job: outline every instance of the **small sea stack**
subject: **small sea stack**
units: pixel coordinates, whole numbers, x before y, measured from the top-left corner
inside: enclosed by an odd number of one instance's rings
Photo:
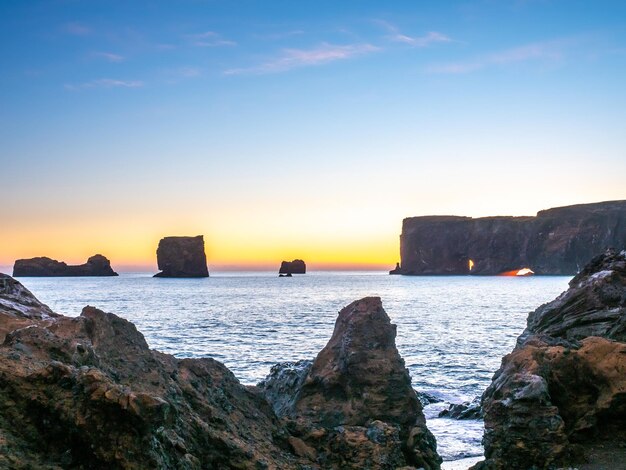
[[[300,259],[296,259],[292,261],[282,261],[279,271],[279,274],[306,274],[306,265],[304,261]]]
[[[401,267],[399,262],[397,262],[395,268],[389,271],[390,276],[391,275],[395,275],[402,274],[402,272]]]
[[[157,259],[158,267],[161,271],[153,277],[182,278],[196,278],[209,277],[209,273],[207,265],[203,235],[193,236],[174,236],[166,237],[160,240],[157,251]]]
[[[81,265],[71,265],[46,257],[38,257],[27,259],[20,259],[15,262],[13,272],[13,276],[18,277],[69,277],[92,276],[119,276],[111,267],[110,261],[102,255],[96,254],[88,259],[86,263]]]

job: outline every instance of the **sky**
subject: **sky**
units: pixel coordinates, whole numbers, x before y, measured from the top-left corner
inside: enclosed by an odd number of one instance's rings
[[[626,1],[485,0],[481,1],[209,1],[22,0],[0,3],[0,266],[12,266],[15,259],[44,256],[79,264],[95,253],[105,254],[117,270],[156,269],[156,246],[163,236],[204,234],[209,269],[278,269],[280,261],[303,257],[312,269],[380,269],[392,267],[399,258],[399,235],[404,217],[437,214],[467,215],[530,215],[549,207],[626,198]]]

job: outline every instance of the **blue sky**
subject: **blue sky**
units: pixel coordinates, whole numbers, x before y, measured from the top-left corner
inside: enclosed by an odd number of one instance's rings
[[[0,3],[0,179],[9,203],[0,208],[0,264],[11,264],[16,257],[47,254],[78,261],[94,250],[109,252],[123,264],[150,264],[155,240],[170,233],[205,233],[215,265],[272,263],[275,258],[308,253],[323,264],[394,263],[402,217],[446,212],[464,215],[531,214],[548,206],[626,198],[626,3],[535,0],[454,2],[292,1],[95,1],[7,1]]]

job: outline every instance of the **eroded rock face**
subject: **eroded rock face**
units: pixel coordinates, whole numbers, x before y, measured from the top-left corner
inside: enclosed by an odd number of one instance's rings
[[[158,268],[162,271],[153,277],[165,277],[184,278],[205,277],[209,276],[207,265],[203,235],[192,237],[182,236],[166,237],[160,240],[157,252],[157,256]]]
[[[282,261],[279,271],[279,274],[306,274],[306,265],[304,261],[300,259],[296,259],[292,261]]]
[[[426,427],[421,405],[415,392],[412,388],[409,374],[395,346],[396,329],[383,309],[380,298],[372,297],[353,302],[339,312],[332,338],[311,365],[305,364],[296,371],[292,364],[275,369],[261,386],[266,391],[266,395],[280,415],[294,420],[297,432],[308,443],[312,436],[322,435],[326,446],[333,447],[333,439],[347,439],[355,443],[364,439],[374,431],[367,431],[375,421],[378,435],[384,436],[385,448],[378,448],[377,452],[384,454],[397,466],[409,464],[428,469],[438,469],[441,461],[436,451],[435,439]],[[334,432],[338,429],[349,429],[352,437],[348,438]],[[362,468],[355,461],[350,468]],[[276,401],[275,390],[282,390]],[[358,452],[365,452],[363,447]]]
[[[597,254],[610,247],[626,250],[626,201],[611,201],[599,203],[562,207],[540,211],[536,217],[491,217],[477,218],[449,216],[435,216],[404,218],[400,239],[401,251],[401,269],[392,273],[413,275],[472,274],[494,275],[529,267],[535,274],[574,275]]]
[[[271,469],[300,470],[347,469],[395,470],[410,463],[428,470],[439,466],[434,439],[425,427],[421,410],[407,389],[411,384],[393,343],[395,332],[378,299],[365,299],[344,309],[338,322],[338,333],[318,358],[314,376],[311,362],[303,361],[274,369],[270,380],[285,386],[265,387],[265,393],[275,396],[274,404],[283,399],[277,411],[285,416],[280,420],[257,387],[243,387],[226,367],[213,359],[182,359],[150,350],[142,334],[131,323],[115,315],[86,306],[78,318],[60,317],[40,302],[16,280],[2,274],[0,282],[0,468],[58,469],[63,468],[130,469]],[[323,379],[331,363],[344,368],[346,400],[343,407],[331,389],[324,392],[325,383],[333,388],[344,383],[338,374]],[[297,393],[310,377],[319,384],[308,383],[304,398],[322,411],[322,424],[314,411],[304,409]],[[337,424],[335,410],[345,408],[346,424]],[[295,411],[302,414],[291,419],[287,414]],[[360,366],[351,362],[358,357],[364,362]],[[404,408],[411,418],[404,416],[398,407]],[[354,377],[356,370],[368,376]]]
[[[18,277],[57,277],[72,276],[76,277],[81,276],[117,276],[118,274],[112,270],[109,259],[99,254],[98,254],[89,258],[85,264],[81,265],[68,265],[64,262],[60,262],[46,257],[39,257],[28,259],[21,259],[16,261],[14,265],[13,276]]]
[[[531,468],[547,469],[585,461],[585,451],[592,437],[611,435],[622,439],[626,438],[626,345],[624,331],[626,316],[626,251],[617,252],[610,250],[593,260],[571,281],[569,290],[529,315],[527,328],[520,337],[514,351],[503,358],[502,365],[482,399],[485,416],[485,431],[484,440],[486,461],[475,468],[483,469],[524,469]]]

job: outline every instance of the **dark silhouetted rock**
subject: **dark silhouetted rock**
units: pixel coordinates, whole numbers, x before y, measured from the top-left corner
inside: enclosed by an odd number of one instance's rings
[[[502,364],[482,398],[485,420],[484,440],[486,461],[477,465],[476,469],[545,469],[581,463],[587,458],[593,459],[596,453],[590,451],[599,438],[605,451],[609,442],[626,438],[626,252],[610,250],[592,260],[570,283],[570,289],[553,301],[540,307],[529,315],[527,327],[512,353],[504,357]],[[620,468],[610,465],[605,468]]]
[[[194,237],[180,236],[166,237],[160,240],[157,252],[157,256],[158,268],[162,271],[153,277],[194,278],[209,276],[207,265],[203,236],[199,235]]]
[[[288,274],[279,274],[279,277],[293,277],[291,273],[286,273]]]
[[[451,404],[448,408],[441,411],[438,416],[441,417],[446,417],[459,420],[475,420],[483,418],[483,414],[480,399],[477,398],[471,402],[469,402],[458,404]]]
[[[290,262],[288,261],[282,261],[279,271],[279,274],[306,274],[306,266],[304,260],[297,259]]]
[[[597,254],[610,247],[621,249],[626,248],[626,200],[562,207],[540,211],[536,217],[491,217],[477,218],[450,216],[434,216],[404,218],[400,239],[401,263],[400,273],[410,275],[449,275],[470,274],[495,275],[529,267],[535,274],[574,275]]]
[[[403,273],[399,261],[397,264],[396,262],[396,267],[393,269],[389,271],[389,273],[390,275],[401,274]]]
[[[268,399],[280,416],[296,420],[298,432],[313,448],[320,448],[314,441],[326,439],[326,446],[332,447],[338,438],[344,445],[369,442],[369,446],[352,450],[362,456],[356,461],[351,461],[349,468],[365,468],[367,447],[378,456],[384,454],[396,466],[413,465],[427,469],[438,469],[441,461],[436,451],[435,439],[426,427],[421,405],[416,393],[412,388],[409,374],[395,346],[396,329],[383,309],[380,298],[372,297],[353,302],[339,312],[332,337],[311,365],[302,362],[298,368],[291,364],[277,366],[261,385]],[[385,443],[383,447],[373,446],[379,437]],[[349,459],[334,463],[348,466]],[[395,468],[374,466],[366,468]],[[309,436],[325,436],[314,439]]]
[[[68,265],[64,262],[60,262],[46,257],[39,257],[28,259],[21,259],[16,261],[14,267],[13,276],[18,277],[44,277],[81,276],[117,276],[118,274],[112,270],[109,259],[99,254],[98,254],[89,258],[86,264],[80,265]]]

